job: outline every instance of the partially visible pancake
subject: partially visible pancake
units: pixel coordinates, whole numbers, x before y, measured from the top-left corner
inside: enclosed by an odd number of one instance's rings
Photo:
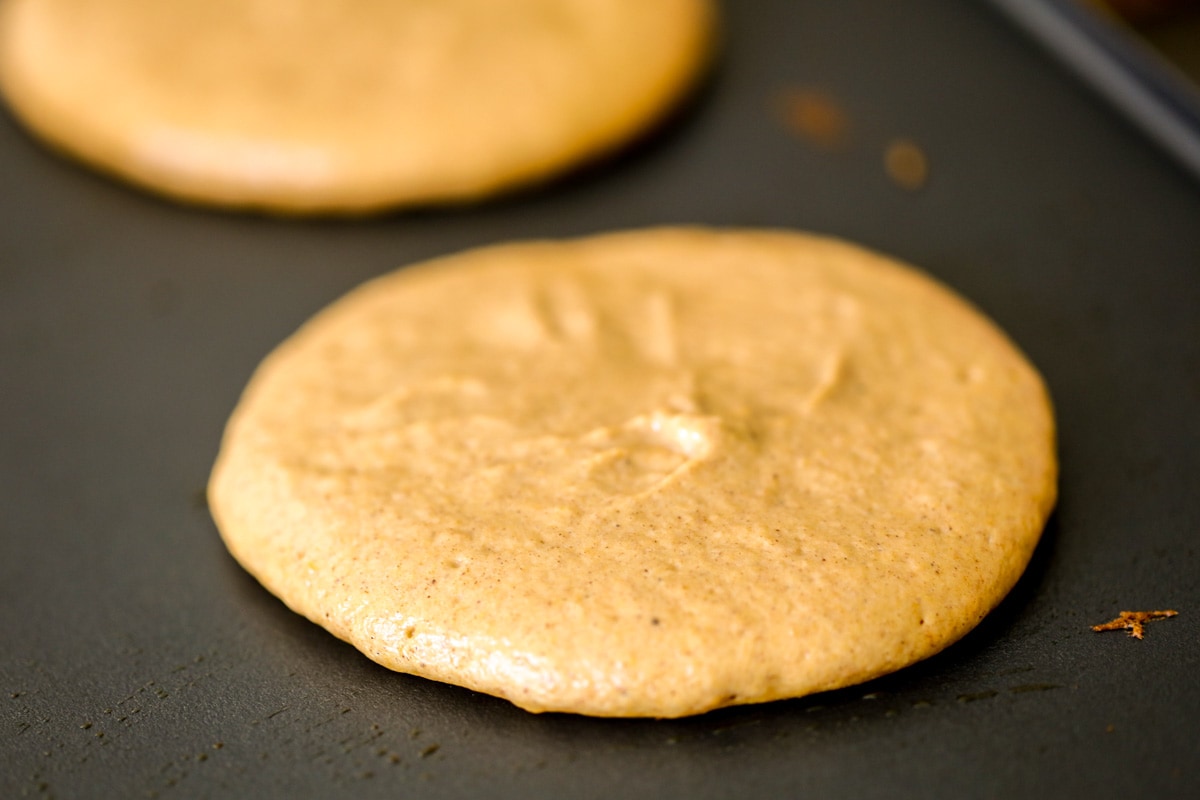
[[[625,142],[661,116],[691,84],[710,53],[715,14],[710,0],[260,0],[8,0],[0,5],[0,86],[18,116],[38,135],[87,162],[155,191],[202,203],[290,212],[355,212],[407,204],[470,200],[547,177]]]
[[[963,636],[999,602],[1024,570],[1055,499],[1054,422],[1043,381],[1003,333],[971,306],[920,272],[847,243],[784,232],[659,229],[567,241],[497,245],[401,270],[368,283],[319,314],[262,363],[230,421],[210,485],[211,508],[228,547],[243,565],[290,606],[388,667],[505,697],[525,709],[669,718],[736,704],[792,697],[864,681],[931,655]]]

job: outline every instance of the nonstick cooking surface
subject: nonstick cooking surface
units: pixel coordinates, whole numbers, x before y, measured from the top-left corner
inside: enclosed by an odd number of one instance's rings
[[[986,4],[946,0],[814,2],[743,0],[727,3],[723,54],[708,83],[682,112],[634,148],[551,185],[476,207],[397,213],[362,221],[291,221],[190,209],[131,190],[50,153],[0,116],[0,797],[828,797],[1200,797],[1200,571],[1196,555],[1200,515],[1200,186]],[[921,266],[972,300],[1004,327],[1046,376],[1060,422],[1061,501],[1027,573],[1004,604],[963,641],[927,662],[854,689],[672,721],[625,721],[524,713],[501,700],[385,670],[284,608],[225,554],[202,497],[223,425],[256,362],[311,314],[363,280],[404,264],[479,244],[671,223],[777,226],[844,236]],[[903,139],[927,156],[927,176],[907,188],[884,169],[884,152]],[[1088,629],[1124,611],[1169,608],[1180,616],[1149,624],[1144,640]]]

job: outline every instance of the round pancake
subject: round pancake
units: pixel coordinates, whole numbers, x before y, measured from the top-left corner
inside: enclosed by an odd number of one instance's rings
[[[229,424],[209,488],[212,511],[233,556],[286,603],[385,666],[501,696],[524,708],[600,715],[674,717],[728,705],[792,697],[864,681],[932,655],[965,634],[1007,594],[1029,560],[1056,495],[1054,425],[1047,393],[1037,373],[997,328],[961,299],[919,272],[850,244],[789,232],[656,229],[561,242],[521,243],[468,252],[378,277],[322,312],[277,349],[257,371]]]
[[[89,163],[153,190],[201,203],[289,212],[362,212],[396,205],[469,200],[549,176],[626,141],[658,118],[692,82],[709,53],[715,16],[710,0],[395,0],[386,3],[361,0],[9,0],[0,5],[0,86],[19,117],[40,136]]]

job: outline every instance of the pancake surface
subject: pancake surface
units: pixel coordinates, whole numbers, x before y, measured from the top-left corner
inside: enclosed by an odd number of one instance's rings
[[[315,317],[261,364],[230,422],[210,485],[211,508],[230,550],[272,593],[383,665],[507,698],[523,708],[602,715],[674,717],[726,705],[792,697],[867,680],[931,655],[961,637],[998,603],[1022,573],[1055,499],[1054,424],[1047,394],[1037,373],[998,329],[965,302],[917,271],[844,242],[785,232],[656,229],[567,241],[499,245],[404,269],[365,284]]]
[[[89,163],[156,191],[202,203],[290,212],[357,212],[407,204],[470,200],[548,176],[619,145],[656,120],[690,86],[709,55],[715,15],[710,0],[393,0],[8,0],[0,5],[0,85],[18,116],[40,136]]]

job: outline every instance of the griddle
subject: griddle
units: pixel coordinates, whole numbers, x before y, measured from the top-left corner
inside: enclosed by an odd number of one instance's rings
[[[48,152],[0,115],[0,777],[0,797],[856,797],[1200,797],[1200,578],[1196,545],[1200,523],[1200,185],[990,6],[953,0],[807,2],[742,0],[726,3],[722,56],[706,83],[679,114],[634,146],[557,182],[475,207],[400,212],[363,220],[301,221],[191,209],[129,189]],[[224,422],[257,361],[311,314],[363,280],[413,261],[487,243],[674,223],[792,227],[846,237],[922,266],[997,319],[1045,374],[1060,422],[1061,500],[1027,572],[1005,602],[965,639],[930,660],[858,688],[673,721],[615,720],[525,713],[500,700],[383,669],[284,608],[225,554],[202,497]],[[829,149],[783,122],[780,93],[818,91],[846,113],[845,137]],[[913,141],[929,158],[928,182],[916,191],[899,187],[883,169],[883,151],[896,139]],[[1089,629],[1122,611],[1166,608],[1180,616],[1150,624],[1144,640]]]

